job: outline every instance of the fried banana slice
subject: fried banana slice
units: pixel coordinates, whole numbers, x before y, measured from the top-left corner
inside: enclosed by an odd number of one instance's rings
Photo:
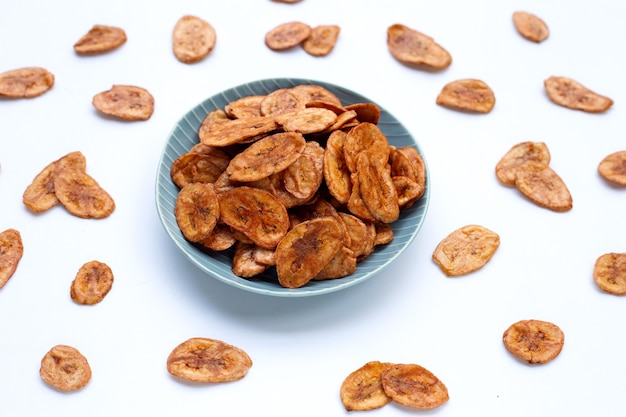
[[[267,270],[269,265],[258,262],[255,257],[255,253],[257,246],[253,243],[247,243],[239,241],[235,244],[232,265],[232,271],[234,275],[244,278],[251,278]]]
[[[282,88],[267,94],[261,103],[261,114],[264,116],[276,116],[285,113],[289,113],[295,110],[300,110],[306,108],[306,104],[310,97],[299,90],[295,90],[294,88]]]
[[[207,249],[215,251],[221,251],[226,250],[230,248],[238,242],[235,238],[231,228],[228,226],[218,221],[212,232],[210,236],[198,242],[202,246]]]
[[[330,194],[341,204],[347,204],[352,191],[352,183],[350,177],[350,171],[345,162],[343,149],[346,136],[345,132],[338,130],[330,134],[327,140],[325,151],[323,169],[324,179]]]
[[[342,246],[332,259],[324,266],[320,272],[313,277],[313,280],[326,280],[343,278],[356,272],[357,266],[357,259],[352,250],[345,246]]]
[[[542,19],[535,15],[524,11],[517,11],[513,13],[513,19],[514,25],[520,35],[526,39],[534,42],[539,43],[545,40],[549,37],[549,29],[546,23]]]
[[[378,221],[386,223],[391,223],[398,219],[400,211],[397,192],[394,182],[391,177],[388,165],[369,149],[358,153],[356,172],[358,179],[361,198],[374,218]]]
[[[87,55],[103,53],[113,50],[121,46],[128,40],[125,32],[122,28],[104,25],[95,25],[74,44],[74,49],[77,54],[82,55]]]
[[[320,85],[312,84],[301,84],[288,89],[293,94],[299,96],[305,105],[312,102],[324,102],[340,107],[342,106],[341,100],[336,95],[326,88]]]
[[[559,175],[547,165],[541,162],[533,161],[526,161],[520,168],[516,176],[515,185],[518,190],[532,202],[538,206],[558,212],[563,212],[571,210],[573,206],[573,201],[570,193],[566,185]]]
[[[493,109],[496,100],[493,91],[486,83],[481,80],[473,79],[461,79],[450,82],[443,87],[436,100],[436,104],[453,109],[461,110],[478,113],[489,113]]]
[[[50,90],[54,86],[55,78],[51,72],[44,68],[38,67],[25,67],[0,73],[0,96],[12,98],[33,98],[41,95]]]
[[[224,111],[229,118],[234,119],[239,119],[251,117],[257,117],[262,116],[261,111],[261,103],[265,97],[264,95],[253,95],[242,97],[229,103],[224,107]]]
[[[626,186],[626,151],[618,151],[607,156],[598,164],[598,171],[600,175],[609,181],[621,185]]]
[[[336,219],[329,217],[324,217],[301,222],[289,231],[276,247],[276,267],[279,283],[286,288],[299,288],[305,285],[319,273],[341,248],[344,230]]]
[[[220,121],[205,119],[202,123],[199,130],[199,138],[202,143],[209,146],[223,147],[244,142],[253,138],[261,137],[277,130],[279,126],[273,118],[260,116],[258,117],[251,117],[240,119],[227,119]]]
[[[500,239],[498,234],[482,226],[476,225],[468,225],[454,231],[440,242],[433,253],[432,258],[445,274],[450,277],[464,275],[475,271],[483,267],[492,257],[500,245]]]
[[[54,186],[54,181],[59,172],[65,168],[69,168],[81,171],[86,171],[86,159],[81,152],[76,151],[70,153],[47,165],[41,172],[37,174],[32,183],[28,185],[23,195],[23,204],[30,210],[35,213],[41,213],[59,204],[59,200],[56,196]]]
[[[114,276],[110,267],[105,263],[95,260],[86,263],[82,265],[71,284],[70,291],[71,298],[77,303],[87,305],[93,305],[101,302],[111,290],[114,280]]]
[[[429,67],[435,69],[443,69],[448,67],[452,63],[452,58],[448,51],[447,51],[430,37],[424,34],[402,24],[393,24],[387,28],[387,42],[388,48],[392,55],[398,60],[403,63]]]
[[[424,187],[420,185],[414,180],[405,176],[393,176],[392,179],[393,184],[396,191],[399,208],[404,209],[419,198],[424,193]]]
[[[306,146],[306,142],[302,134],[294,132],[281,132],[266,137],[255,142],[243,151],[232,158],[226,170],[226,174],[234,181],[245,182],[256,181],[268,177],[272,174],[282,171],[295,162],[302,154]]]
[[[348,375],[344,380],[340,388],[340,397],[344,406],[347,411],[366,411],[381,408],[393,400],[385,393],[382,384],[381,377],[383,372],[393,364],[376,361],[370,361]]]
[[[74,391],[82,388],[91,380],[92,372],[89,363],[83,354],[75,348],[67,345],[56,345],[49,350],[41,360],[40,373],[41,378],[49,385],[57,389],[64,391]]]
[[[514,145],[498,162],[495,169],[496,176],[499,181],[506,185],[514,185],[518,172],[525,162],[530,161],[536,161],[548,165],[550,161],[551,157],[549,150],[546,144],[542,142],[534,142],[526,141]]]
[[[235,230],[241,232],[259,246],[272,249],[286,236],[290,224],[286,208],[274,195],[267,191],[246,186],[240,186],[218,194],[220,210],[220,220]]]
[[[172,375],[189,381],[203,383],[217,383],[228,382],[242,379],[253,365],[252,361],[246,352],[237,347],[215,339],[197,337],[188,339],[174,348],[167,359],[167,370]]]
[[[558,356],[562,349],[564,344],[564,333],[558,326],[550,322],[530,319],[532,320],[522,320],[511,325],[503,334],[503,343],[507,350],[520,359],[532,364],[544,364],[552,360]]]
[[[14,274],[23,255],[24,249],[20,232],[15,229],[8,229],[0,233],[0,288],[2,288]]]
[[[360,185],[359,176],[354,172],[351,176],[352,190],[348,201],[346,206],[349,212],[362,220],[369,222],[373,222],[377,221],[376,217],[371,213],[368,207],[365,203],[362,197],[360,190]]]
[[[55,194],[61,203],[69,213],[80,218],[99,219],[108,217],[115,210],[115,203],[112,197],[99,185],[97,181],[84,171],[71,168],[64,168],[55,176],[54,183]]]
[[[281,24],[268,31],[265,36],[265,43],[268,48],[275,51],[280,51],[292,48],[300,44],[311,35],[311,27],[303,22],[294,21]]]
[[[150,119],[154,111],[154,99],[148,90],[141,87],[126,85],[113,85],[111,89],[96,94],[93,98],[92,103],[95,108],[102,113],[108,115],[121,119],[131,121],[144,121]]]
[[[307,141],[304,149],[298,158],[282,172],[284,186],[287,191],[296,197],[305,200],[312,198],[320,187],[323,181],[324,149],[318,142],[312,141]]]
[[[177,59],[181,62],[189,64],[198,62],[207,57],[214,48],[216,43],[216,32],[212,25],[206,21],[196,16],[189,15],[185,15],[178,20],[174,27],[172,35],[172,50]]]
[[[320,25],[312,28],[309,36],[302,42],[302,46],[305,51],[312,56],[321,57],[325,56],[331,53],[335,46],[340,32],[340,27],[337,25]]]
[[[377,125],[370,123],[361,123],[350,130],[347,134],[343,146],[345,163],[351,173],[356,172],[357,158],[359,153],[364,150],[370,150],[375,157],[382,163],[386,164],[389,158],[390,150],[387,138]]]
[[[334,124],[337,119],[336,113],[328,109],[316,107],[306,107],[306,108],[284,113],[276,117],[276,122],[287,132],[297,132],[305,135],[324,131]]]
[[[413,408],[426,410],[435,408],[440,406],[449,400],[449,396],[447,388],[433,373],[419,365],[415,364],[394,364],[383,370],[381,377],[381,383],[385,393],[388,396],[394,401],[400,404]]]
[[[593,277],[596,284],[600,289],[608,293],[616,295],[626,295],[626,253],[608,253],[599,257],[594,264]]]
[[[598,113],[607,111],[613,104],[613,100],[608,97],[599,94],[591,90],[574,80],[560,76],[552,76],[544,81],[544,86],[548,96],[551,101],[556,104],[570,109],[593,113]]]
[[[358,121],[361,122],[365,122],[374,124],[378,124],[380,118],[381,112],[380,108],[376,104],[372,103],[354,103],[345,107],[346,111],[352,110],[356,112]]]
[[[214,183],[226,169],[231,159],[223,150],[213,147],[203,146],[204,150],[200,152],[195,152],[191,151],[180,156],[172,164],[170,170],[170,175],[173,181],[179,188],[183,188],[187,184],[199,182],[204,183]]]
[[[192,242],[199,242],[210,237],[220,217],[220,209],[218,197],[214,189],[210,184],[198,183],[192,183],[183,187],[178,194],[175,205],[175,216],[178,225],[185,238]]]

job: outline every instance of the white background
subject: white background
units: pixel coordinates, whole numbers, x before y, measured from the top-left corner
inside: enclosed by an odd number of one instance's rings
[[[43,66],[56,75],[55,87],[43,96],[27,100],[0,99],[0,230],[15,228],[21,232],[26,251],[13,278],[0,290],[0,416],[214,415],[345,416],[338,388],[348,374],[370,360],[417,363],[435,373],[449,388],[450,401],[436,410],[422,412],[391,404],[363,415],[495,416],[624,415],[623,380],[626,373],[624,318],[626,299],[600,292],[592,280],[593,263],[604,252],[626,252],[625,227],[626,189],[610,185],[597,174],[597,164],[609,153],[625,149],[626,93],[624,52],[626,3],[610,0],[503,1],[307,0],[291,5],[262,0],[161,2],[117,0],[103,2],[23,0],[3,2],[0,14],[0,72],[27,66]],[[366,96],[388,110],[408,128],[424,150],[432,182],[431,202],[422,231],[393,266],[363,284],[332,294],[306,298],[277,298],[244,292],[205,275],[187,261],[168,238],[156,214],[155,195],[156,166],[170,130],[188,110],[211,95],[245,82],[274,77],[310,78],[337,84]],[[118,208],[105,220],[78,219],[59,207],[35,216],[22,205],[22,192],[40,170],[50,162],[78,149],[87,157],[87,171],[114,197]],[[558,214],[531,204],[514,189],[501,186],[494,175],[495,164],[512,145],[527,140],[546,142],[552,154],[551,166],[567,184],[575,201],[572,211]],[[168,375],[164,361],[176,344],[195,336],[221,339],[247,351],[255,363],[244,380],[220,385],[190,385]],[[451,231],[474,222],[499,233],[502,245],[484,269],[463,277],[446,278],[430,258],[437,243]],[[560,356],[546,365],[530,366],[513,358],[501,344],[502,333],[511,323],[530,318],[552,321],[563,329],[566,343]],[[392,58],[386,47],[386,27],[401,22],[433,37],[452,54],[453,64],[442,72],[427,72],[404,66]],[[299,48],[279,54],[263,45],[266,31],[290,20],[341,26],[340,38],[332,55],[316,59]],[[88,385],[76,393],[62,393],[48,387],[38,375],[41,357],[55,344],[74,345],[88,358],[94,375]],[[135,84],[151,91],[157,106],[149,122],[123,122],[100,116],[91,104],[92,96],[116,84]],[[171,50],[171,32],[176,21],[186,13],[202,17],[217,29],[217,46],[208,58],[192,66],[177,62]],[[437,106],[434,100],[445,83],[460,78],[480,78],[493,88],[498,102],[488,115],[460,113]],[[606,114],[588,114],[552,105],[543,89],[543,80],[552,75],[567,76],[616,101]],[[94,259],[109,263],[116,277],[113,289],[101,304],[83,307],[70,300],[69,286],[81,264]],[[113,53],[88,58],[75,55],[72,45],[95,23],[124,27],[129,41]],[[549,39],[540,45],[524,40],[514,29],[511,15],[516,10],[531,11],[544,19],[552,30]]]

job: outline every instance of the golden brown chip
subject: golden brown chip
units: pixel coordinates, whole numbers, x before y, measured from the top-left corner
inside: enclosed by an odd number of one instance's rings
[[[285,206],[272,194],[267,191],[245,186],[240,186],[219,194],[220,220],[235,230],[240,231],[258,245],[267,248],[274,248],[284,238],[289,228],[289,218]]]
[[[255,253],[257,246],[253,243],[247,243],[239,241],[235,244],[232,265],[232,271],[234,275],[245,278],[251,278],[267,270],[268,266],[269,265],[258,262],[255,257]]]
[[[190,183],[182,188],[177,197],[175,205],[175,216],[178,226],[186,239],[192,242],[199,242],[210,237],[220,217],[220,208],[217,195],[213,188],[210,184],[198,183]]]
[[[82,388],[90,381],[92,373],[89,363],[83,354],[75,348],[67,345],[56,345],[49,350],[44,356],[41,361],[40,376],[46,383],[55,388],[64,391],[74,391]]]
[[[276,267],[279,283],[285,288],[299,288],[305,285],[319,273],[341,248],[344,230],[336,219],[329,217],[324,217],[302,222],[290,230],[280,242],[276,249]]]
[[[366,411],[380,408],[391,402],[391,398],[386,394],[382,386],[381,377],[383,372],[393,365],[390,363],[385,363],[377,361],[370,361],[348,375],[344,380],[340,389],[340,396],[344,406],[347,411]]]
[[[449,396],[447,388],[432,372],[416,364],[394,364],[385,368],[381,375],[381,384],[386,395],[399,404],[418,409],[432,409],[440,406],[449,400]]]
[[[566,185],[558,174],[547,165],[541,162],[533,161],[526,161],[519,169],[516,176],[515,185],[518,190],[531,201],[537,205],[558,212],[563,212],[571,210],[573,206],[573,201],[570,193]]]
[[[419,184],[414,180],[405,176],[393,176],[392,179],[393,184],[396,191],[398,204],[401,209],[406,207],[419,198],[424,192],[424,187]]]
[[[309,36],[303,41],[302,46],[305,51],[311,55],[319,57],[328,55],[335,47],[340,31],[340,27],[336,25],[320,25],[312,28]]]
[[[328,138],[325,150],[323,171],[324,175],[324,179],[330,193],[340,204],[347,204],[352,192],[352,183],[350,177],[350,172],[345,162],[344,155],[344,143],[347,134],[343,131],[337,130],[332,133]]]
[[[366,122],[374,124],[378,124],[380,118],[381,112],[380,108],[376,104],[372,103],[354,103],[345,107],[346,111],[354,110],[357,114],[357,119],[361,122]]]
[[[83,154],[79,150],[68,154],[49,164],[33,179],[32,183],[28,185],[23,195],[23,204],[30,210],[35,213],[41,213],[60,203],[55,193],[54,184],[55,177],[62,169],[69,168],[81,171],[85,171],[86,167],[86,160]]]
[[[282,88],[269,93],[261,102],[261,114],[264,116],[274,116],[306,108],[306,104],[310,97],[297,90],[290,88]]]
[[[178,20],[174,27],[172,38],[173,50],[174,54],[178,60],[184,63],[194,63],[206,58],[216,45],[216,33],[212,25],[197,16],[185,15]]]
[[[219,340],[198,337],[189,339],[176,346],[167,358],[167,370],[171,375],[194,382],[207,383],[218,383],[239,380],[245,376],[252,365],[252,361],[246,352],[239,348]]]
[[[112,288],[114,277],[112,271],[108,265],[102,262],[94,260],[83,264],[77,273],[75,278],[72,282],[70,289],[70,295],[73,300],[79,304],[90,305],[96,304],[102,301]]]
[[[230,161],[230,157],[219,148],[204,146],[203,150],[199,152],[199,148],[193,149],[177,158],[172,164],[170,171],[170,175],[173,181],[179,188],[183,188],[187,184],[198,182],[207,183],[214,183],[226,169]]]
[[[451,55],[430,37],[424,34],[402,24],[394,24],[388,27],[387,34],[387,42],[388,48],[392,55],[398,60],[403,63],[429,67],[435,69],[443,69],[448,67],[452,61]]]
[[[110,51],[119,47],[125,43],[127,39],[125,31],[118,27],[103,25],[94,25],[90,30],[77,41],[74,45],[75,52],[81,55],[96,54]]]
[[[564,333],[558,326],[550,322],[538,320],[522,320],[511,325],[503,334],[503,342],[507,350],[520,359],[532,364],[543,364],[552,360],[558,356],[561,351],[564,344]]]
[[[348,213],[340,212],[338,214],[345,225],[348,234],[350,238],[350,243],[346,246],[353,252],[354,256],[358,257],[362,255],[366,252],[368,241],[367,236],[369,232],[366,223],[358,217]]]
[[[548,96],[551,101],[556,104],[570,109],[579,110],[586,112],[597,113],[607,111],[613,104],[613,100],[608,97],[596,93],[574,80],[564,77],[556,76],[552,76],[544,81],[544,86]]]
[[[351,172],[356,172],[357,158],[359,153],[364,150],[370,150],[381,163],[387,163],[389,158],[390,151],[388,142],[386,137],[377,125],[370,123],[361,123],[350,130],[346,136],[343,147],[344,151],[344,157],[346,165]]]
[[[476,225],[468,225],[456,230],[451,233],[440,242],[433,253],[432,258],[445,274],[450,277],[464,275],[482,268],[492,257],[498,248],[500,243],[500,238],[496,233],[482,226]]]
[[[388,223],[377,222],[374,224],[376,233],[375,236],[374,245],[383,245],[389,243],[393,240],[394,234],[393,228]]]
[[[602,177],[614,183],[621,185],[626,186],[626,151],[618,151],[607,156],[598,164],[598,171]]]
[[[23,255],[24,249],[20,232],[15,229],[7,229],[0,233],[0,288],[2,288],[14,274]]]
[[[314,107],[307,107],[307,108],[295,110],[291,112],[283,113],[276,117],[276,121],[286,132],[296,132],[304,134],[310,134],[324,131],[336,121],[337,115],[332,111],[324,108]]]
[[[436,104],[454,109],[480,113],[489,113],[493,108],[495,104],[495,95],[489,86],[481,80],[473,79],[459,79],[451,82],[445,85],[436,99]]]
[[[357,258],[352,250],[344,246],[343,246],[328,263],[324,266],[320,272],[313,277],[313,280],[326,280],[342,278],[352,274],[357,270]]]
[[[15,98],[31,98],[39,96],[43,94],[52,88],[56,79],[53,74],[44,68],[38,67],[25,67],[0,73],[0,96]]]
[[[526,141],[514,145],[500,160],[497,164],[495,170],[496,176],[501,183],[508,185],[514,185],[518,172],[525,162],[530,161],[537,161],[548,165],[550,161],[551,157],[549,150],[546,144],[542,142],[534,142]]]
[[[342,104],[340,100],[336,95],[326,88],[320,85],[312,84],[300,84],[287,90],[300,97],[306,106],[307,103],[316,102],[323,102],[340,107]]]
[[[275,249],[270,249],[264,248],[257,246],[255,246],[253,254],[253,258],[257,263],[268,266],[275,266],[276,262]]]
[[[535,15],[524,11],[517,11],[513,13],[513,21],[517,30],[521,36],[531,41],[539,43],[547,39],[549,35],[549,31],[548,27],[544,21]]]
[[[266,33],[265,38],[265,43],[267,47],[275,51],[279,51],[289,49],[298,45],[308,38],[311,33],[311,27],[304,23],[298,21],[294,21],[278,25]]]
[[[358,154],[356,171],[360,189],[360,194],[363,201],[376,220],[387,223],[391,223],[398,219],[400,210],[396,188],[390,174],[389,168],[386,162],[382,162],[380,158],[370,150],[364,150]]]
[[[154,111],[154,97],[145,89],[140,87],[127,85],[113,85],[111,89],[97,94],[93,98],[92,103],[95,108],[104,114],[131,121],[141,121],[148,120],[152,115]]]
[[[209,146],[223,147],[244,142],[252,138],[256,138],[271,133],[279,127],[273,118],[260,116],[258,117],[251,117],[240,119],[227,119],[220,121],[205,118],[199,129],[199,138],[202,143]]]
[[[307,141],[304,149],[300,156],[290,165],[283,171],[282,175],[285,189],[294,196],[298,198],[307,200],[313,197],[321,185],[323,181],[324,148],[317,142],[313,141]]]
[[[214,228],[210,236],[198,242],[202,246],[208,249],[215,251],[222,251],[230,248],[237,243],[231,228],[223,223],[218,222]]]
[[[283,170],[295,162],[303,152],[306,146],[306,142],[302,134],[294,132],[281,132],[266,137],[255,142],[246,149],[232,158],[226,170],[226,174],[234,181],[246,182],[259,180],[268,177],[272,174]]]
[[[252,95],[248,96],[242,97],[227,104],[224,108],[224,112],[232,119],[238,119],[250,117],[257,117],[261,116],[261,103],[265,97],[264,95]]]
[[[608,253],[599,257],[594,264],[593,275],[594,281],[600,289],[608,293],[616,295],[626,295],[626,253]]]
[[[361,219],[370,222],[374,222],[378,220],[374,216],[370,211],[368,207],[365,203],[363,199],[360,191],[360,187],[359,176],[354,172],[351,176],[352,190],[349,199],[347,203],[347,207],[348,211]]]
[[[115,203],[112,197],[99,185],[97,181],[84,171],[72,168],[64,168],[55,176],[54,183],[55,195],[68,212],[77,217],[95,219],[100,219],[108,217],[115,210]]]

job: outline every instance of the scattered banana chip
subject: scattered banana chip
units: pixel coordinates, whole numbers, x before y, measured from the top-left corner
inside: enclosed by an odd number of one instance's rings
[[[480,113],[490,113],[495,104],[495,95],[489,86],[481,80],[473,79],[461,79],[449,83],[445,85],[436,100],[436,104],[454,109]]]
[[[199,17],[190,15],[185,15],[178,20],[174,27],[172,37],[172,46],[174,54],[179,61],[188,64],[200,61],[206,57],[214,49],[216,42],[216,32],[212,25]]]
[[[558,174],[545,163],[536,161],[527,161],[520,166],[515,179],[515,187],[532,202],[541,207],[558,212],[563,212],[571,210],[573,206],[573,201],[569,190],[564,182]]]
[[[430,37],[424,34],[402,24],[393,24],[387,28],[387,43],[390,53],[399,61],[403,63],[419,66],[423,66],[438,70],[447,68],[452,63],[452,58],[448,51],[447,51]]]
[[[598,171],[602,177],[616,184],[626,186],[626,151],[618,151],[607,156],[598,164]]]
[[[302,46],[305,51],[310,55],[319,57],[328,55],[335,47],[340,31],[340,27],[336,25],[320,25],[312,28],[309,36],[303,41]]]
[[[53,87],[55,81],[55,77],[51,72],[44,68],[38,67],[25,67],[0,73],[0,96],[12,98],[32,98],[42,95]]]
[[[240,380],[245,376],[252,365],[252,361],[246,352],[239,348],[219,340],[198,337],[189,339],[176,346],[167,358],[167,370],[172,375],[189,381],[201,383],[219,383]]]
[[[388,396],[394,401],[400,404],[413,408],[426,410],[435,408],[441,406],[449,400],[449,396],[447,388],[433,373],[419,365],[415,364],[394,364],[383,370],[381,377],[381,383],[385,393]]]
[[[0,233],[0,288],[2,288],[14,274],[23,255],[24,249],[20,232],[15,229],[7,229]]]
[[[497,164],[495,169],[496,177],[502,184],[515,186],[515,181],[519,170],[523,167],[524,163],[528,161],[536,161],[547,165],[550,161],[551,157],[549,150],[546,144],[542,142],[532,142],[529,141],[516,144],[503,156]]]
[[[454,231],[440,242],[433,253],[432,258],[445,274],[450,277],[464,275],[475,271],[483,267],[494,255],[500,244],[500,239],[498,234],[482,226],[476,225],[468,225]]]
[[[281,24],[268,31],[265,36],[265,43],[268,48],[275,51],[280,51],[292,48],[304,42],[311,35],[311,27],[305,23],[297,21],[290,22]]]
[[[141,121],[148,120],[152,115],[154,111],[154,97],[145,89],[140,87],[127,85],[113,85],[111,89],[97,94],[93,98],[92,103],[95,108],[104,114],[116,117],[120,119],[132,121]]]
[[[87,360],[80,351],[73,347],[65,345],[56,345],[49,350],[44,356],[41,361],[40,372],[40,376],[46,383],[55,388],[64,391],[74,391],[82,388],[90,381],[92,374],[90,366]]]
[[[596,93],[574,80],[565,77],[557,76],[552,76],[544,81],[544,86],[548,96],[551,101],[556,104],[570,109],[579,110],[586,112],[595,113],[606,112],[613,104],[613,100],[608,97]]]
[[[121,46],[127,41],[127,37],[125,31],[118,27],[103,25],[94,25],[91,29],[74,44],[74,48],[75,52],[81,55],[87,55],[103,53],[113,50]]]
[[[596,261],[594,266],[593,275],[594,280],[598,287],[605,292],[616,295],[626,295],[626,253],[608,253],[599,257]]]
[[[82,265],[71,284],[70,291],[71,298],[77,303],[87,305],[93,305],[99,303],[104,299],[111,289],[113,284],[114,278],[113,274],[109,266],[102,262],[93,260]]]
[[[70,168],[64,168],[54,177],[54,186],[55,194],[61,203],[69,213],[80,218],[101,219],[108,217],[115,210],[115,202],[108,192],[99,185],[97,181],[84,171]]]
[[[340,390],[340,397],[344,406],[347,411],[366,411],[381,408],[393,400],[385,393],[382,384],[381,377],[384,371],[393,365],[393,364],[376,361],[371,361],[349,374],[342,383]]]
[[[517,30],[522,37],[534,42],[539,43],[547,39],[549,35],[549,31],[548,27],[544,21],[535,15],[524,11],[517,11],[513,13],[513,21]]]
[[[532,320],[522,320],[511,325],[503,334],[503,342],[507,350],[518,358],[531,364],[544,364],[552,360],[558,356],[562,349],[564,344],[564,333],[558,326],[550,322],[530,319]]]

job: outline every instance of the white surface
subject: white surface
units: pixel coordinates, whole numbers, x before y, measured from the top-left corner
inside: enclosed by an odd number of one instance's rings
[[[257,1],[100,2],[20,0],[3,5],[0,15],[0,71],[27,66],[45,66],[57,76],[53,90],[33,100],[0,100],[0,230],[15,228],[21,231],[26,251],[15,275],[0,292],[0,414],[10,416],[61,415],[74,416],[197,414],[299,416],[346,415],[339,398],[339,385],[348,374],[369,360],[417,363],[431,370],[449,387],[450,402],[431,412],[417,412],[391,404],[367,415],[508,416],[549,415],[623,415],[626,334],[622,331],[626,299],[601,293],[591,279],[593,263],[603,252],[624,252],[625,189],[610,186],[597,175],[596,166],[605,155],[624,148],[625,59],[622,50],[625,33],[626,4],[612,0],[582,1],[506,1],[306,0],[294,5]],[[154,194],[156,166],[166,138],[178,118],[205,98],[240,83],[271,77],[313,78],[345,86],[378,102],[403,122],[424,148],[432,179],[431,202],[425,225],[409,249],[387,273],[356,287],[324,296],[300,299],[273,298],[242,292],[206,276],[184,259],[168,238],[157,217]],[[85,153],[89,173],[116,199],[117,209],[109,219],[93,221],[75,218],[59,207],[36,217],[21,204],[22,191],[46,164],[75,149]],[[570,187],[575,207],[568,213],[555,213],[530,204],[514,190],[500,185],[494,175],[495,163],[513,144],[528,140],[547,142],[552,154],[551,165]],[[165,358],[178,343],[193,336],[215,337],[247,350],[255,364],[241,382],[212,386],[184,384],[167,374]],[[466,277],[447,279],[431,260],[432,249],[452,230],[470,223],[479,223],[501,234],[501,246],[487,267]],[[503,347],[500,335],[513,322],[527,317],[551,321],[562,327],[567,338],[561,356],[545,366],[528,366],[514,359]],[[392,58],[386,48],[386,27],[400,22],[430,35],[452,53],[454,63],[447,70],[433,73],[407,68]],[[265,31],[289,20],[342,26],[339,42],[330,57],[315,58],[298,49],[284,53],[271,52],[263,43]],[[51,346],[61,343],[75,346],[87,356],[94,376],[85,389],[68,395],[48,388],[37,375],[41,358]],[[150,121],[126,123],[101,117],[90,104],[92,96],[116,83],[141,85],[154,93],[157,108]],[[170,49],[172,25],[184,14],[195,14],[215,25],[218,46],[206,60],[193,66],[177,62]],[[586,114],[552,105],[543,91],[543,80],[551,75],[566,75],[616,100],[607,114]],[[481,78],[494,89],[498,103],[489,115],[469,115],[438,107],[434,99],[446,81],[467,77]],[[115,275],[114,287],[102,304],[77,306],[69,297],[69,285],[81,264],[94,258],[109,263]],[[94,24],[110,24],[125,28],[129,41],[118,50],[103,56],[78,57],[71,45]],[[512,27],[511,12],[522,9],[536,13],[549,24],[551,37],[540,45],[523,40]]]

